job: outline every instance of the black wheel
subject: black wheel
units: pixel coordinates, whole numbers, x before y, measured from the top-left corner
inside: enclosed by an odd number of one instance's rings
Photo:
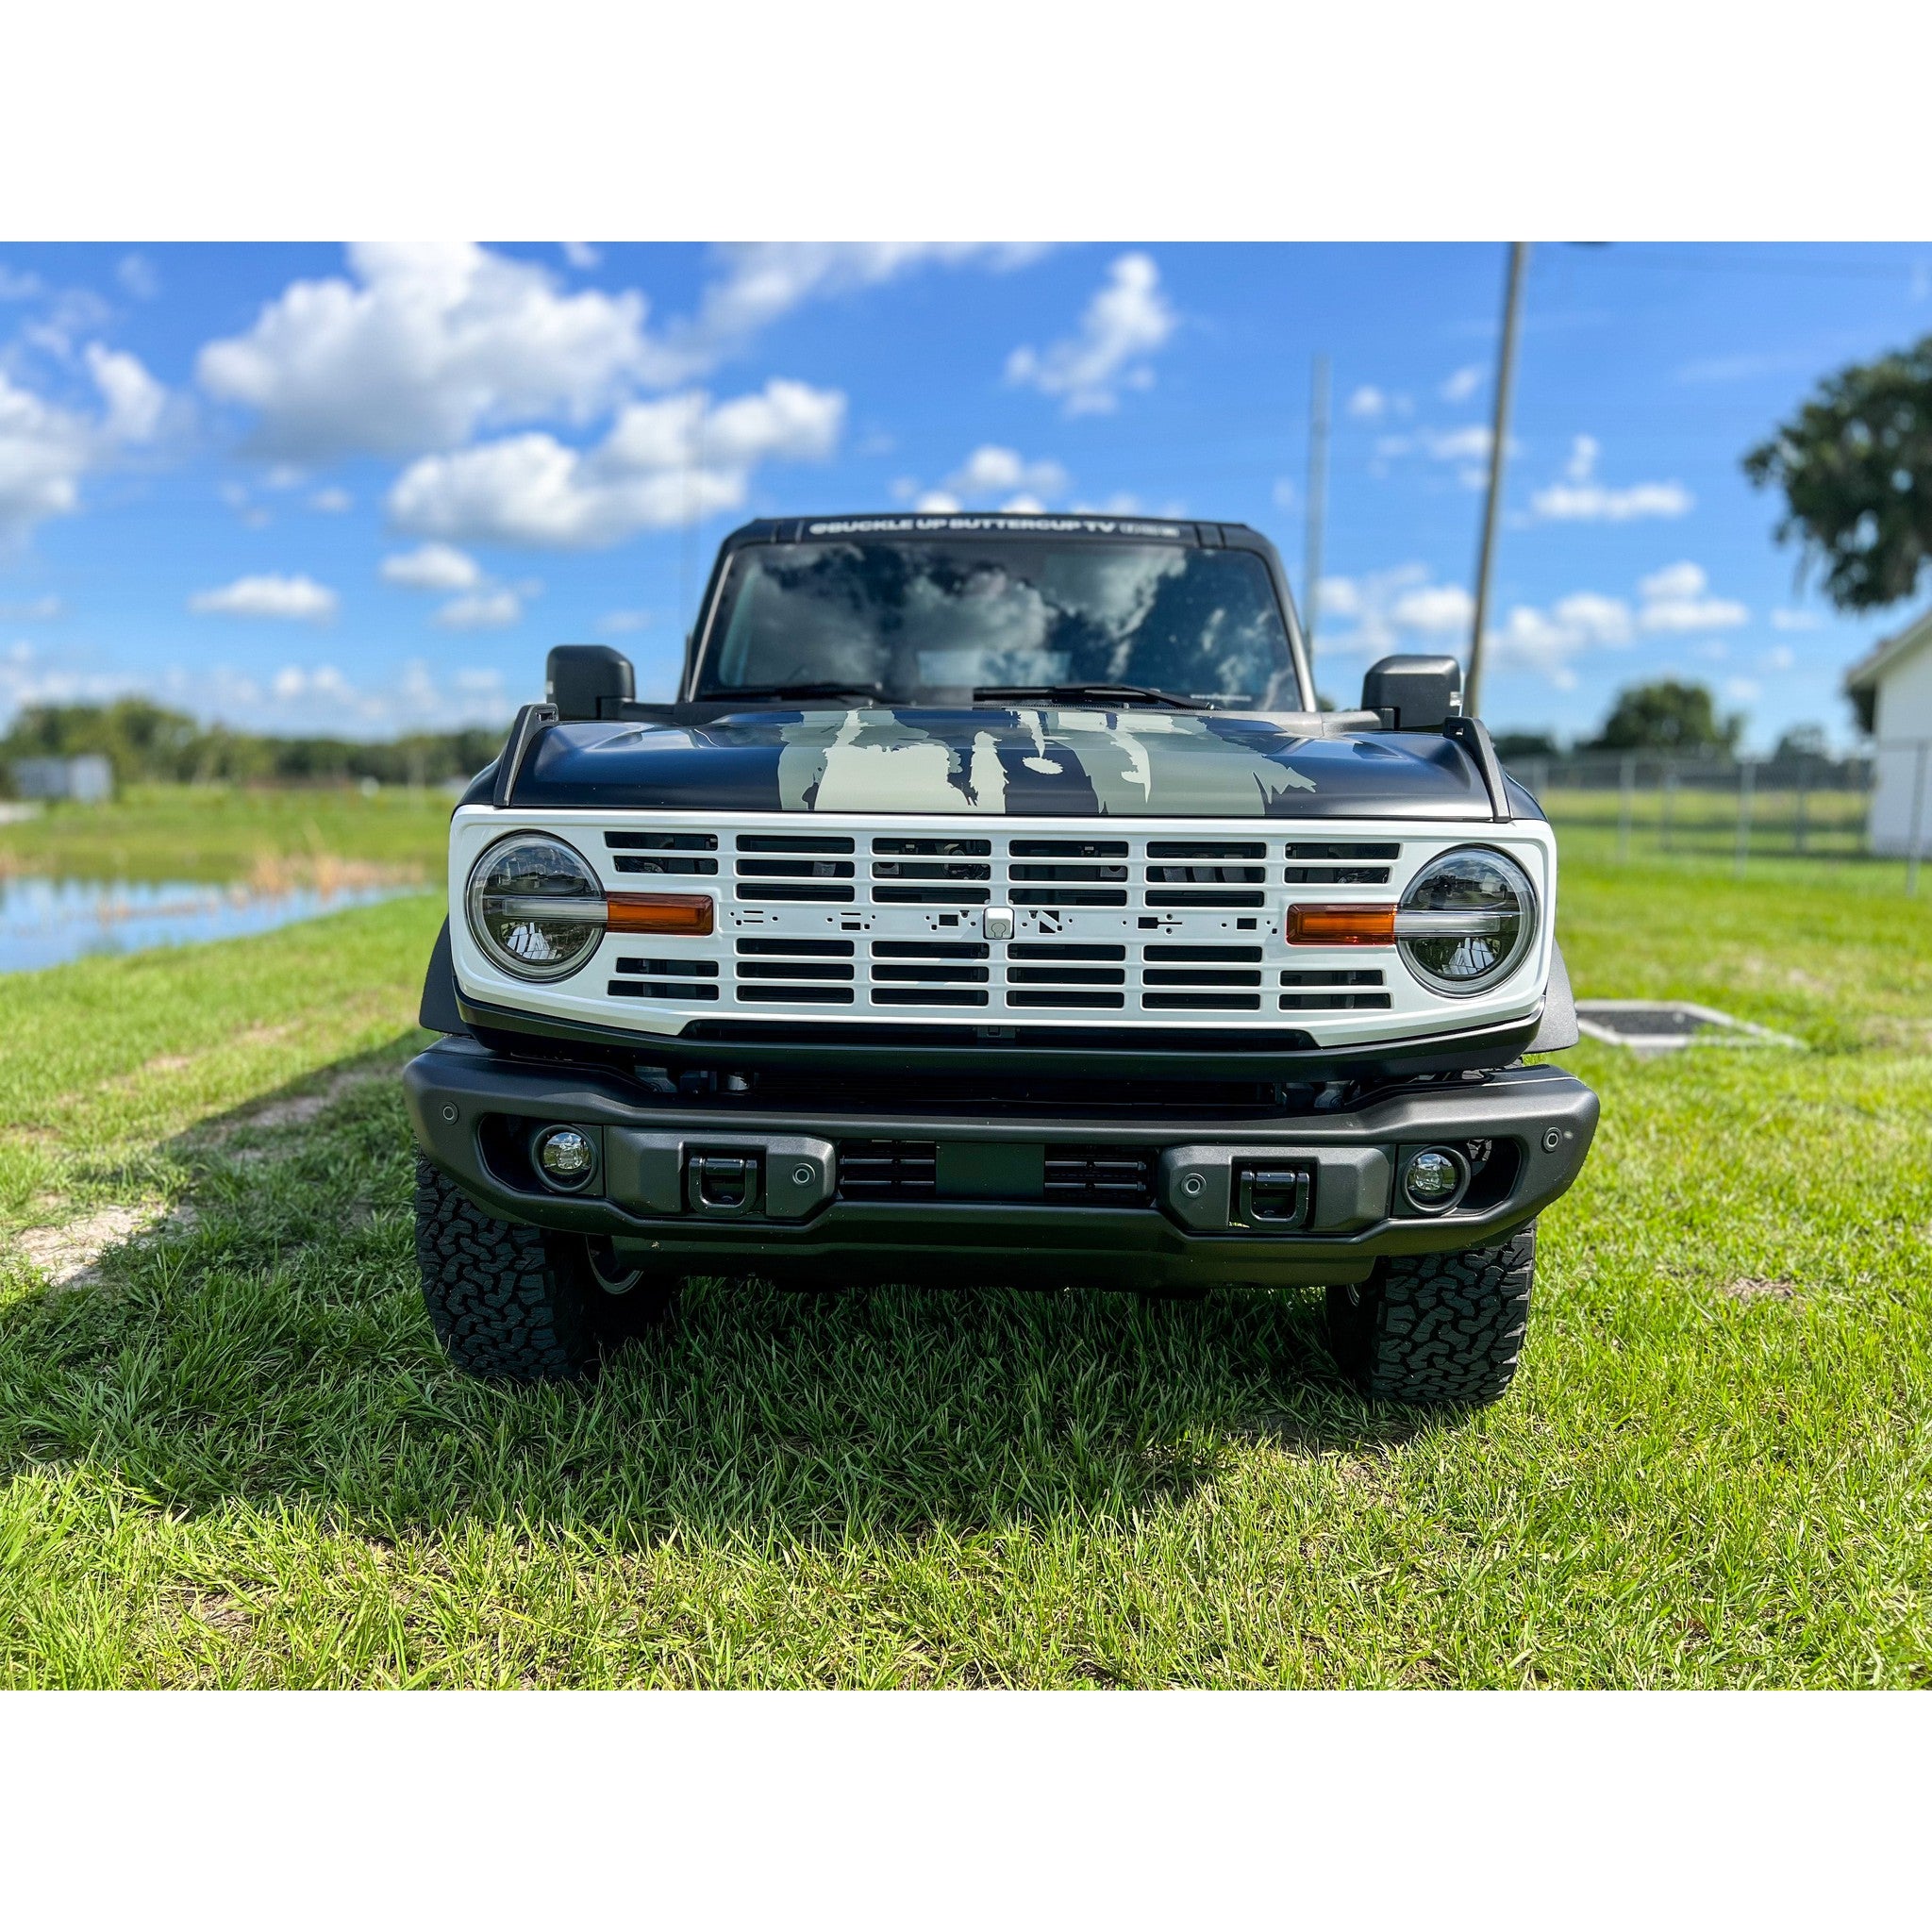
[[[499,1221],[467,1197],[437,1168],[418,1155],[416,1197],[416,1242],[424,1300],[440,1341],[454,1365],[480,1378],[517,1382],[575,1379],[590,1373],[599,1357],[657,1323],[670,1303],[672,1288],[623,1264],[609,1243]]]
[[[1505,1392],[1513,1377],[1525,1336],[1534,1274],[1535,1232],[1533,1224],[1497,1247],[1389,1258],[1369,1282],[1327,1289],[1328,1344],[1339,1365],[1370,1398],[1416,1407],[1474,1407],[1493,1402]]]

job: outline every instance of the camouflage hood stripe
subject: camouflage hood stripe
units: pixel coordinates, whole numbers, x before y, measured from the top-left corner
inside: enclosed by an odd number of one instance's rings
[[[555,726],[541,738],[518,785],[519,805],[603,805],[658,809],[1091,817],[1313,817],[1391,813],[1428,817],[1489,816],[1480,775],[1454,743],[1429,735],[1310,739],[1263,715],[1066,708],[944,710],[842,708],[744,713],[700,725],[576,724]]]

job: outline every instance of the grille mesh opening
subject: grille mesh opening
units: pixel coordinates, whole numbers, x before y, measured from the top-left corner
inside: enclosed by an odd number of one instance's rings
[[[1398,843],[1310,841],[1291,841],[1286,847],[1285,856],[1288,860],[1340,861],[1393,860],[1399,857],[1401,848]]]
[[[655,958],[621,957],[616,960],[614,970],[619,974],[646,975],[663,978],[684,977],[696,978],[716,978],[721,971],[715,959],[696,958]]]
[[[679,979],[612,979],[608,982],[607,992],[612,996],[680,1001],[716,1001],[720,996],[720,989],[716,982],[683,978]]]
[[[831,835],[802,836],[791,835],[741,834],[736,839],[736,849],[741,853],[792,853],[852,854],[856,849],[855,841],[849,837]]]

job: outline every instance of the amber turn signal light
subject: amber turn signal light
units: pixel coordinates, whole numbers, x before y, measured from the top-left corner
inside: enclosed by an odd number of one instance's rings
[[[640,894],[608,893],[607,929],[614,933],[640,933],[696,937],[712,934],[714,924],[714,900],[708,894]]]
[[[1293,904],[1288,908],[1286,941],[1291,945],[1347,946],[1351,945],[1388,946],[1394,944],[1396,908],[1391,904]]]

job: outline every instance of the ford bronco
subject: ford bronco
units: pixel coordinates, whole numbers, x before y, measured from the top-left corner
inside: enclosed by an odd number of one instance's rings
[[[1594,1094],[1557,1067],[1523,1060],[1575,1042],[1574,1012],[1555,933],[1557,846],[1537,802],[1505,774],[1447,657],[1391,656],[1368,670],[1359,710],[1323,712],[1277,554],[1238,524],[962,513],[758,521],[725,540],[698,610],[675,702],[639,702],[629,661],[600,645],[552,651],[546,704],[528,704],[452,816],[447,921],[427,972],[421,1018],[442,1036],[406,1073],[420,1158],[416,1237],[428,1313],[455,1363],[489,1378],[573,1377],[660,1314],[687,1274],[827,1288],[863,1282],[1111,1286],[1174,1299],[1222,1286],[1324,1291],[1331,1353],[1370,1396],[1413,1405],[1479,1405],[1504,1392],[1524,1346],[1539,1213],[1574,1182],[1598,1118]]]

